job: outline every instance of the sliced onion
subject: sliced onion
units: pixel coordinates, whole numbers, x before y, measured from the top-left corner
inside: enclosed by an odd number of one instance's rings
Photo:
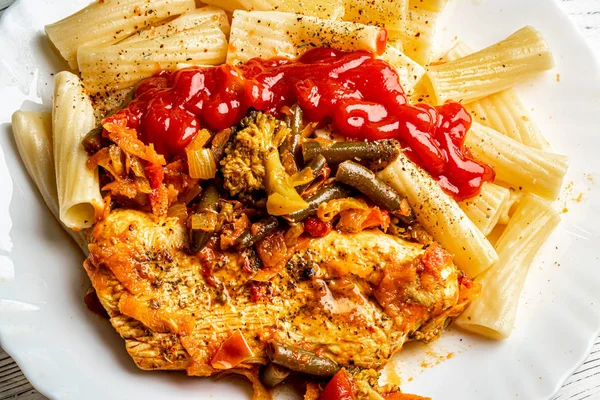
[[[201,230],[207,232],[214,232],[216,229],[218,221],[218,213],[210,212],[201,212],[192,214],[190,218],[190,225],[191,229],[197,230]]]
[[[214,178],[217,171],[217,166],[211,150],[202,148],[197,150],[190,150],[186,152],[188,162],[189,174],[192,178],[205,180]]]

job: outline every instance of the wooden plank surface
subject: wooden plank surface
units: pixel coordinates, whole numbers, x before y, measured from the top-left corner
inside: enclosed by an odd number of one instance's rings
[[[553,400],[593,400],[600,399],[600,338],[598,338],[588,358],[583,364],[567,381]],[[27,400],[42,400],[47,399],[34,389],[21,372],[19,368],[10,357],[0,347],[0,400],[12,399]],[[568,12],[587,38],[589,42],[600,57],[600,0],[562,0],[563,7]]]

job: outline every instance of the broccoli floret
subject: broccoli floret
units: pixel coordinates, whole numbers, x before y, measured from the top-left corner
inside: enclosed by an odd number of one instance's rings
[[[243,129],[239,130],[234,139],[225,150],[226,155],[220,163],[222,167],[221,171],[224,177],[224,186],[232,196],[247,193],[264,188],[265,171],[265,160],[269,152],[276,150],[279,145],[276,141],[281,141],[289,132],[284,123],[269,115],[257,112],[253,112],[239,123]]]
[[[273,215],[281,215],[289,213],[291,209],[306,207],[306,203],[298,194],[290,182],[289,176],[285,172],[280,160],[278,148],[290,131],[284,122],[280,121],[269,115],[259,112],[252,112],[240,122],[240,128],[233,140],[225,150],[225,156],[220,163],[224,181],[224,186],[232,196],[247,194],[264,188],[268,194],[267,211]]]

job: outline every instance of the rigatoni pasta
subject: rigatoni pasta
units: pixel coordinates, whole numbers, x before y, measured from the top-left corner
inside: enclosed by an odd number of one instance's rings
[[[550,202],[532,194],[524,196],[506,228],[497,242],[496,247],[499,258],[498,262],[476,279],[483,287],[482,295],[471,303],[463,314],[457,318],[456,324],[466,330],[494,339],[503,339],[508,337],[513,329],[520,295],[529,269],[536,254],[549,235],[556,227],[560,221],[559,215],[552,207]]]
[[[377,53],[382,53],[385,49],[385,31],[381,28],[345,21],[333,21],[290,13],[277,12],[241,11],[235,11],[231,29],[229,49],[227,56],[227,63],[233,64],[243,62],[255,57],[267,58],[280,57],[296,58],[315,47],[329,47],[344,51],[368,50]]]
[[[356,0],[343,0],[344,10],[343,20],[364,24],[383,26],[389,33],[396,32],[403,32],[406,28],[406,21],[408,14],[409,0],[372,0],[368,1]],[[398,35],[390,35],[391,40],[399,39]]]
[[[510,201],[510,191],[503,187],[490,183],[486,183],[482,186],[480,194],[472,198],[459,202],[461,208],[482,233],[486,236],[493,230],[506,208],[505,204]]]
[[[381,59],[393,66],[396,70],[403,88],[407,92],[411,91],[414,87],[421,79],[425,73],[425,69],[419,64],[408,57],[395,47],[388,45],[385,52],[381,55]]]
[[[400,193],[404,194],[415,211],[418,222],[447,250],[454,255],[454,262],[470,277],[475,277],[484,271],[497,261],[497,254],[492,246],[478,228],[465,214],[455,201],[446,194],[437,183],[425,172],[401,154],[399,158],[378,174],[378,177]]]
[[[115,43],[142,28],[172,16],[186,12],[195,8],[195,0],[155,0],[151,1],[145,0],[106,0],[92,3],[87,7],[64,19],[45,27],[47,36],[69,64],[70,68],[78,69],[77,52],[80,46],[95,46]]]
[[[514,89],[511,88],[491,95],[465,105],[465,107],[472,115],[474,120],[499,132],[505,134],[519,142],[531,147],[537,148],[546,151],[551,151],[550,146],[533,120],[528,111],[522,103]],[[463,42],[459,42],[449,51],[448,51],[441,61],[446,62],[457,60],[474,52]]]
[[[471,130],[467,135],[465,142],[466,147],[471,151],[475,158],[491,166],[496,174],[496,179],[507,184],[516,189],[533,193],[554,201],[558,197],[568,166],[568,158],[562,155],[550,153],[526,146],[492,129],[474,122]]]
[[[541,34],[532,27],[527,26],[514,33],[506,39],[494,45],[465,57],[450,62],[431,65],[428,69],[425,81],[437,104],[441,104],[450,99],[464,103],[468,103],[509,88],[541,72],[551,69],[554,65],[554,61],[548,45]]]
[[[53,154],[52,121],[52,112],[37,112],[17,111],[12,116],[12,128],[18,151],[28,173],[34,182],[48,208],[59,222],[60,222],[54,158]],[[66,227],[61,222],[61,225],[79,246],[85,254],[88,254],[86,232],[82,231],[76,232]]]
[[[82,139],[95,125],[95,117],[91,101],[87,95],[79,78],[70,72],[64,71],[55,76],[55,82],[52,119],[53,143],[60,220],[70,229],[79,230],[91,227],[97,214],[103,207],[103,202],[100,192],[98,173],[87,168],[87,161],[88,157],[81,144]]]
[[[333,0],[325,2],[318,0],[307,0],[303,1],[291,0],[208,0],[202,2],[217,6],[231,12],[236,10],[257,11],[275,11],[295,13],[326,19],[336,20],[341,18],[344,13],[344,5],[342,0]]]
[[[227,37],[230,31],[230,25],[228,17],[224,10],[216,7],[208,6],[189,11],[163,24],[149,27],[139,31],[135,34],[125,39],[119,43],[120,45],[151,40],[163,37],[167,37],[179,32],[191,29],[203,27],[216,27],[222,30]]]
[[[109,46],[97,47],[86,46],[79,49],[78,59],[82,77],[86,87],[92,93],[108,93],[129,88],[142,79],[153,75],[161,70],[168,69],[175,69],[179,62],[202,65],[212,65],[224,63],[227,52],[227,40],[222,30],[214,26],[201,26],[174,33],[174,34],[149,40],[129,42]]]
[[[407,15],[404,26],[399,29],[388,29],[390,38],[401,41],[403,45],[404,53],[411,58],[423,65],[427,65],[433,60],[434,54],[434,45],[438,19],[439,19],[441,10],[434,10],[424,7],[420,1],[412,0],[409,5]]]

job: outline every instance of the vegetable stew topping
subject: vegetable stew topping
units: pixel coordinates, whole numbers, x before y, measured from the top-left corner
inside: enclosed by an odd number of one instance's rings
[[[424,168],[439,181],[440,185],[458,201],[478,194],[483,183],[495,179],[491,168],[473,160],[463,146],[464,137],[471,124],[471,118],[462,105],[453,102],[436,107],[423,104],[409,105],[394,68],[368,51],[347,53],[325,48],[318,48],[310,51],[297,61],[281,58],[267,60],[253,59],[242,65],[224,65],[216,67],[194,67],[172,72],[164,71],[141,82],[136,89],[134,99],[128,106],[105,119],[103,123],[125,121],[128,128],[136,130],[140,138],[169,160],[181,155],[201,128],[217,131],[232,127],[245,117],[250,109],[260,110],[279,118],[284,118],[282,110],[297,103],[302,110],[305,120],[321,125],[330,124],[333,130],[348,138],[368,141],[388,139],[398,140],[412,160]],[[369,147],[356,149],[335,148],[323,155],[327,158],[339,157],[340,152],[369,151]],[[297,158],[291,151],[297,149],[298,137],[289,140],[287,153]],[[293,133],[297,134],[298,118],[288,121]]]

